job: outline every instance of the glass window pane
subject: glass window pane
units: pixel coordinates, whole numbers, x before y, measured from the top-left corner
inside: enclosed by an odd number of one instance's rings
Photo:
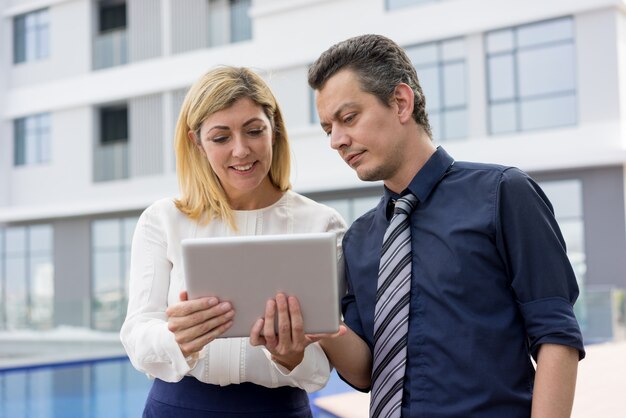
[[[558,222],[566,244],[568,256],[573,259],[584,261],[584,255],[585,251],[584,246],[584,233],[583,222],[579,219],[570,219],[568,220],[561,220]]]
[[[16,16],[13,21],[13,35],[14,39],[13,48],[13,63],[20,63],[26,61],[26,23],[25,16]]]
[[[52,225],[34,225],[29,228],[29,250],[31,253],[50,253],[52,249],[52,238],[53,240],[52,231]]]
[[[24,165],[26,162],[26,123],[25,118],[21,118],[14,121],[14,165]]]
[[[229,35],[228,29],[229,15],[228,5],[227,1],[219,0],[211,0],[209,3],[209,46],[217,46],[227,44],[229,41],[228,37]]]
[[[443,93],[444,97],[443,106],[446,108],[456,106],[465,106],[466,102],[465,79],[465,65],[464,61],[459,63],[449,64],[445,64],[443,68],[443,76],[444,80],[443,85],[444,92]],[[429,96],[427,96],[427,104],[428,102]]]
[[[366,213],[368,211],[376,207],[380,201],[381,197],[377,195],[378,196],[371,196],[356,198],[353,201],[353,210],[354,220]]]
[[[94,277],[93,286],[93,290],[94,296],[103,296],[118,295],[123,281],[120,276],[121,272],[121,257],[119,251],[112,251],[110,252],[97,252],[93,254],[93,273]]]
[[[436,64],[438,61],[437,43],[430,43],[428,44],[419,45],[406,48],[406,52],[413,65],[418,69],[418,73],[420,72],[419,67],[426,65]]]
[[[26,253],[26,227],[10,227],[5,230],[5,244],[6,252],[7,256],[21,255]]]
[[[38,13],[38,22],[36,30],[36,41],[37,57],[38,59],[45,58],[49,57],[49,33],[48,14],[48,10],[43,10]]]
[[[443,114],[443,129],[444,137],[441,139],[458,139],[467,137],[468,123],[466,109],[459,110],[445,111]]]
[[[119,247],[121,239],[120,234],[120,225],[118,219],[106,219],[104,220],[97,220],[92,223],[93,245],[95,249],[102,248],[113,248],[117,249]]]
[[[320,123],[319,117],[316,106],[316,99],[314,90],[309,88],[308,91],[309,104],[310,112],[310,123],[314,125],[319,125]]]
[[[540,186],[553,205],[555,217],[559,220],[566,218],[578,218],[582,217],[582,182],[579,180],[561,180],[555,181],[540,182]]]
[[[119,244],[125,248],[130,248],[132,243],[132,239],[138,219],[138,217],[131,217],[123,219],[123,224],[124,234],[123,241]]]
[[[36,163],[38,159],[37,158],[38,153],[37,142],[37,137],[32,130],[27,132],[25,144],[25,162],[28,166]]]
[[[490,105],[490,132],[493,134],[512,132],[517,131],[516,114],[516,108],[515,103],[511,102],[510,103],[494,104]]]
[[[36,328],[50,328],[53,324],[54,288],[54,277],[53,264],[50,256],[31,256],[30,263],[30,273],[31,317],[31,325]]]
[[[428,110],[437,110],[441,107],[440,92],[440,83],[438,67],[431,67],[429,68],[423,68],[418,71],[418,75],[419,81],[426,99],[426,105]]]
[[[441,54],[444,61],[459,59],[465,59],[465,38],[459,38],[442,42],[441,47]]]
[[[335,199],[331,200],[324,200],[319,202],[335,209],[343,218],[347,223],[351,223],[351,218],[350,203],[348,199]]]
[[[564,18],[566,19],[561,19],[519,27],[517,34],[518,47],[524,47],[528,46],[548,43],[561,40],[568,40],[573,38],[574,32],[573,22],[571,18]]]
[[[500,30],[488,33],[486,36],[486,49],[488,53],[492,53],[508,51],[512,50],[514,47],[514,42],[513,31],[510,29],[506,29],[504,30]]]
[[[244,40],[248,40],[252,38],[251,20],[249,16],[250,0],[231,0],[231,42],[236,42]]]
[[[489,97],[491,101],[507,99],[512,99],[515,95],[514,68],[514,62],[512,54],[506,54],[488,58]]]
[[[28,285],[26,273],[26,258],[23,256],[14,256],[6,259],[6,309],[7,329],[15,329],[26,328],[28,325],[28,297],[27,293]]]
[[[442,139],[441,125],[440,118],[440,112],[436,111],[429,111],[428,113],[429,123],[431,128],[432,134],[432,139],[436,141]]]
[[[566,44],[521,51],[518,56],[518,65],[520,97],[525,97],[550,93],[568,91],[575,89],[575,77],[574,46],[571,44]]]
[[[576,123],[576,95],[568,95],[566,96],[556,97],[534,100],[527,100],[521,103],[521,129],[526,130],[553,127],[572,125]]]

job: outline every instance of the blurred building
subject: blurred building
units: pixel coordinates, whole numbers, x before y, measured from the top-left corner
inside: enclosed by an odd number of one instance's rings
[[[281,103],[293,145],[293,189],[336,207],[349,222],[376,203],[382,185],[362,183],[333,151],[318,124],[313,95],[306,82],[307,67],[331,44],[360,33],[381,33],[404,45],[415,65],[426,95],[435,140],[457,159],[515,165],[534,175],[553,202],[583,293],[576,309],[589,338],[610,336],[621,303],[614,288],[626,288],[626,224],[624,181],[626,129],[626,0],[615,0],[333,0],[0,0],[0,329],[43,329],[59,325],[76,325],[102,330],[118,330],[125,313],[130,240],[138,214],[154,200],[178,193],[172,140],[179,107],[189,85],[210,67],[221,64],[255,67],[269,82]]]

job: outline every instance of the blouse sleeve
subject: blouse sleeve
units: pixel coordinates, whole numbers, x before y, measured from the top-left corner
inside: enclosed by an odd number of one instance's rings
[[[131,362],[136,369],[168,382],[180,381],[190,371],[196,360],[193,358],[187,361],[167,326],[166,310],[172,265],[167,256],[167,248],[164,229],[162,224],[149,207],[139,218],[133,238],[131,250],[129,297],[127,316],[121,329],[120,337]]]

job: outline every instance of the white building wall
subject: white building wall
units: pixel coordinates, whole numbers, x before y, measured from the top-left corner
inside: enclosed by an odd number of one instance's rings
[[[36,61],[10,65],[8,75],[8,82],[12,89],[24,86],[32,86],[56,80],[72,77],[76,77],[91,70],[91,22],[90,1],[66,1],[49,8],[49,54],[48,58]],[[44,2],[30,2],[23,4],[45,6]],[[8,45],[12,45],[13,34],[11,27],[8,34],[10,41]],[[69,22],[63,25],[56,22]]]
[[[622,165],[626,159],[624,130],[626,90],[623,80],[626,59],[625,0],[529,0],[524,2],[495,0],[447,0],[385,12],[383,0],[255,0],[251,12],[253,20],[253,40],[219,47],[183,52],[185,43],[193,34],[180,24],[183,15],[192,9],[179,8],[174,0],[162,0],[160,9],[173,12],[171,16],[162,16],[161,31],[157,36],[166,55],[95,72],[91,71],[92,15],[91,0],[10,1],[4,15],[3,35],[9,34],[10,16],[47,4],[51,5],[51,54],[49,60],[26,64],[10,70],[10,88],[6,93],[3,114],[5,130],[12,119],[46,111],[52,111],[52,161],[49,165],[15,168],[1,164],[11,182],[10,191],[0,192],[0,221],[43,217],[47,214],[103,212],[107,210],[139,209],[159,196],[176,194],[177,188],[170,145],[176,113],[172,108],[180,94],[171,93],[186,88],[210,67],[219,64],[243,65],[258,69],[272,86],[284,112],[293,148],[293,184],[295,189],[304,192],[366,187],[331,149],[320,128],[310,122],[310,106],[305,70],[318,55],[332,44],[353,35],[370,32],[386,34],[404,46],[461,36],[466,37],[469,139],[444,144],[457,159],[488,161],[515,165],[529,171],[563,170],[589,166]],[[574,16],[578,70],[577,92],[579,107],[578,126],[496,136],[487,135],[487,106],[483,35],[485,31],[562,16]],[[162,120],[155,121],[163,133],[162,169],[160,174],[96,184],[92,183],[91,146],[95,136],[93,108],[101,104],[133,100],[148,95],[161,95]],[[59,188],[31,192],[42,178],[51,179]],[[164,34],[172,34],[169,42]]]

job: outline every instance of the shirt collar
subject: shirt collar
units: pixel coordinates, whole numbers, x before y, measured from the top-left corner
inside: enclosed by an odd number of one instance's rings
[[[408,186],[401,194],[397,194],[386,187],[384,189],[384,196],[385,208],[387,208],[387,218],[391,217],[389,208],[393,206],[393,202],[403,195],[410,192],[416,196],[419,202],[424,202],[429,196],[443,177],[454,163],[454,159],[439,145],[434,153],[417,173]]]

